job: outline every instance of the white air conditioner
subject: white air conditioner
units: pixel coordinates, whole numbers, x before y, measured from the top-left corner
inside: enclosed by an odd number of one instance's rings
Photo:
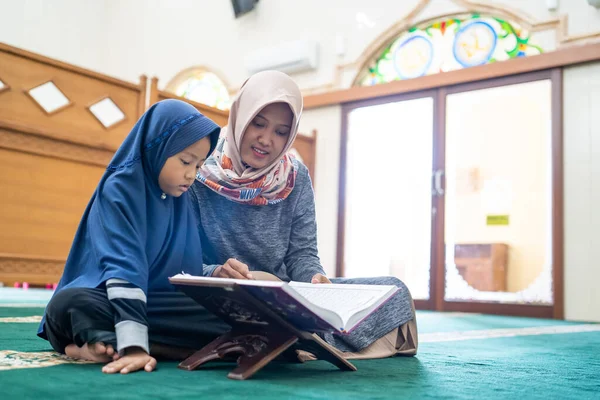
[[[293,73],[311,70],[317,68],[318,62],[318,43],[314,41],[302,40],[285,43],[278,46],[260,49],[255,51],[245,58],[245,68],[252,74],[266,70],[276,70],[287,73]]]

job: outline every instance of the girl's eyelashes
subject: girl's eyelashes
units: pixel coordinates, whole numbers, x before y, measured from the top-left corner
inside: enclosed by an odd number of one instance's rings
[[[181,159],[182,164],[186,166],[190,164],[190,162],[186,161],[183,159]]]
[[[196,169],[199,170],[206,161],[206,157],[205,159],[200,160],[198,164],[196,165]]]

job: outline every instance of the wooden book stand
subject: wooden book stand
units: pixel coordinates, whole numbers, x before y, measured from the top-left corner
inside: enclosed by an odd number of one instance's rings
[[[179,369],[194,370],[210,361],[220,359],[237,359],[238,366],[228,374],[229,379],[244,380],[249,378],[271,361],[280,355],[289,359],[295,358],[295,350],[302,350],[312,353],[319,359],[328,361],[343,370],[355,371],[356,367],[341,356],[339,351],[315,334],[297,329],[237,284],[221,282],[209,285],[191,282],[184,284],[177,282],[178,288],[233,327],[230,331],[220,336],[179,364]],[[283,354],[287,349],[288,353]]]

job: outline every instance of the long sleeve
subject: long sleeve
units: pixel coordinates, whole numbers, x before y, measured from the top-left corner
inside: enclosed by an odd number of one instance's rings
[[[210,277],[212,276],[214,272],[220,265],[216,264],[209,265],[207,264],[203,264],[203,276]]]
[[[145,212],[125,205],[134,202],[130,197],[136,195],[120,185],[112,184],[105,188],[103,199],[94,205],[102,211],[91,218],[89,223],[99,227],[94,231],[103,233],[103,238],[99,237],[94,242],[94,251],[100,263],[106,285],[107,296],[113,308],[118,351],[122,354],[125,349],[131,347],[140,347],[149,353],[148,325],[146,311],[146,293],[148,286],[149,268],[147,258],[145,242],[147,226]]]
[[[251,271],[262,271],[274,275],[283,280],[291,280],[308,282],[316,273],[324,273],[318,256],[314,196],[308,170],[304,165],[300,163],[295,186],[288,198],[274,205],[258,206],[234,202],[211,190],[199,182],[194,183],[189,192],[193,210],[196,215],[203,253],[203,272],[205,276],[211,275],[216,267],[223,264],[230,258],[235,258],[248,265]]]
[[[117,349],[121,354],[126,348],[133,347],[139,347],[149,353],[148,325],[147,316],[147,301],[145,293],[139,288],[132,284],[122,279],[109,279],[106,283],[107,296],[115,312],[115,331],[117,339]]]
[[[311,182],[306,169],[303,169],[307,179],[302,181],[305,183],[301,187],[297,187],[293,190],[301,190],[297,204],[294,211],[288,249],[284,259],[287,269],[287,273],[290,279],[296,281],[309,282],[314,275],[318,273],[325,274],[320,262],[317,245],[317,230],[315,210],[314,195]]]

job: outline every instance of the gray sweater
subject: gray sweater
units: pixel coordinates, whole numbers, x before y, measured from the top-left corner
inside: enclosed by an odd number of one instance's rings
[[[294,188],[286,200],[274,205],[256,206],[234,202],[214,192],[198,181],[192,185],[190,192],[192,207],[199,223],[199,228],[203,249],[204,275],[211,275],[217,267],[233,257],[248,265],[251,271],[262,271],[271,273],[283,280],[289,280],[309,282],[313,275],[317,273],[325,274],[318,257],[314,197],[311,180],[306,167],[300,163]]]
[[[198,182],[192,185],[190,193],[193,209],[199,221],[199,230],[203,246],[204,274],[211,275],[217,266],[221,265],[230,258],[235,258],[247,264],[251,270],[269,272],[286,281],[291,280],[308,282],[315,273],[324,273],[318,256],[317,247],[314,195],[307,168],[300,164],[295,187],[287,199],[275,205],[255,206],[237,203],[219,195]],[[395,328],[404,324],[414,317],[410,293],[404,284],[396,278],[388,277],[376,278],[332,279],[332,283],[378,284],[395,285],[401,288],[400,294],[395,296],[381,308],[366,319],[349,335],[340,336],[324,334],[325,341],[343,351],[360,351]]]

